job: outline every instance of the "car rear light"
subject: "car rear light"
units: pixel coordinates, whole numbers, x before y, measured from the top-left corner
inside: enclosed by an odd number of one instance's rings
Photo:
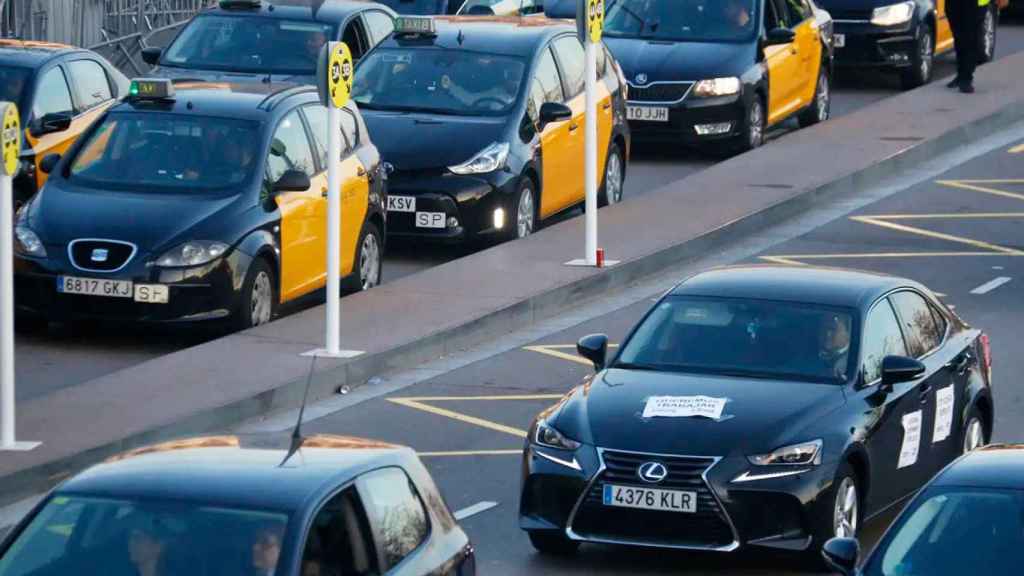
[[[990,373],[992,365],[991,349],[989,335],[982,333],[979,337],[979,341],[981,345],[984,364],[986,371]]]

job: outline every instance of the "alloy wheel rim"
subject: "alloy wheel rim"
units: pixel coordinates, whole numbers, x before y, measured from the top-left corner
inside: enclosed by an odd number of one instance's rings
[[[258,326],[269,322],[271,313],[271,306],[272,290],[269,275],[264,271],[260,271],[254,280],[251,300],[250,305],[251,322],[252,326]]]
[[[750,124],[749,130],[750,134],[750,144],[751,148],[758,147],[762,142],[762,112],[761,105],[759,100],[755,100],[751,106],[749,122]]]
[[[364,239],[361,252],[360,269],[361,284],[363,290],[367,290],[377,285],[379,281],[380,267],[380,251],[377,239],[374,234],[367,234]]]
[[[819,92],[817,100],[818,116],[819,121],[827,121],[830,115],[830,89],[828,77],[823,71],[819,80]]]
[[[614,204],[620,202],[622,195],[622,165],[617,150],[610,155],[606,172],[605,186],[608,204]]]
[[[534,225],[534,207],[532,191],[528,188],[524,188],[520,198],[517,214],[517,231],[519,239],[525,237],[532,233]]]
[[[976,418],[972,418],[968,424],[965,434],[963,450],[964,453],[970,452],[979,448],[984,444],[984,436],[981,422]]]
[[[995,26],[994,17],[992,11],[987,10],[984,19],[983,50],[986,59],[990,59],[993,56],[995,40]]]
[[[920,70],[922,79],[927,80],[930,74],[932,57],[931,36],[929,33],[924,33],[920,43]]]
[[[836,497],[834,515],[834,532],[836,537],[842,537],[851,538],[856,536],[858,519],[858,500],[856,486],[851,477],[844,477],[840,485]]]

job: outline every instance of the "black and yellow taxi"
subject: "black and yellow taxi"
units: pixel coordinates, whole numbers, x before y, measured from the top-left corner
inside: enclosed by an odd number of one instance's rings
[[[156,67],[149,74],[162,77],[238,81],[245,78],[308,84],[315,84],[317,63],[321,47],[328,41],[345,41],[355,62],[392,32],[395,13],[386,5],[366,0],[222,0],[215,5],[197,15],[182,29],[166,49],[151,47],[142,50],[143,60]]]
[[[824,121],[831,115],[832,23],[828,13],[815,7],[811,0],[618,0],[608,6],[604,27],[604,41],[623,69],[629,85],[628,115],[636,141],[651,140],[740,151],[758,147],[765,141],[765,131],[794,116],[805,126]]]
[[[126,93],[129,81],[105,59],[94,52],[56,43],[0,39],[0,100],[13,102],[18,105],[21,124],[25,129],[21,154],[21,168],[14,182],[14,199],[16,208],[31,198],[46,181],[46,174],[38,169],[39,162],[50,153],[63,153],[94,120],[119,97]]]
[[[79,317],[150,322],[179,322],[227,319],[240,329],[266,323],[273,317],[279,305],[326,286],[327,224],[327,113],[314,87],[254,84],[228,84],[141,79],[133,82],[127,99],[108,110],[63,157],[47,156],[40,167],[51,174],[46,186],[21,210],[15,226],[15,283],[17,312],[60,320]],[[386,184],[379,157],[356,107],[350,104],[342,110],[343,156],[337,160],[342,176],[341,270],[349,290],[369,289],[380,281],[384,241]]]
[[[475,238],[515,238],[530,235],[542,220],[584,202],[584,52],[573,24],[541,18],[452,16],[428,18],[399,17],[395,34],[366,56],[356,69],[353,93],[382,154],[394,170],[389,179],[389,235],[443,241],[458,241]],[[625,115],[625,86],[611,57],[602,48],[598,69],[598,160],[601,203],[620,201],[630,148],[630,134]]]

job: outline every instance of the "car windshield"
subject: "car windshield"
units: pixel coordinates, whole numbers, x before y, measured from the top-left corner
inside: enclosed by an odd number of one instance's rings
[[[0,560],[0,576],[65,576],[84,573],[112,575],[131,574],[216,574],[225,576],[274,573],[288,518],[286,514],[182,502],[97,498],[73,495],[58,495],[51,498],[13,542]]]
[[[260,140],[259,125],[254,122],[236,119],[161,113],[115,113],[107,116],[72,159],[69,178],[73,182],[87,187],[142,192],[158,192],[197,193],[230,189],[245,183],[254,171],[257,144]]]
[[[914,508],[902,515],[898,525],[891,529],[865,566],[864,576],[932,576],[938,574],[967,574],[980,572],[988,576],[1008,576],[1020,574],[1024,555],[1024,491],[952,487],[931,489],[915,501]]]
[[[513,16],[519,14],[521,7],[521,0],[466,0],[459,10],[458,14],[463,15],[484,15]]]
[[[623,347],[613,367],[641,367],[648,369],[753,377],[837,382],[847,380],[854,359],[849,343],[857,341],[852,329],[850,311],[798,303],[743,299],[670,296],[658,304],[641,323]]]
[[[7,101],[17,103],[19,107],[23,107],[23,98],[28,85],[29,77],[32,71],[25,68],[4,66],[0,66],[0,101]]]
[[[204,15],[194,18],[166,51],[161,61],[162,65],[181,68],[218,70],[248,73],[273,74],[315,75],[320,49],[327,40],[334,36],[331,26],[318,22],[247,16]]]
[[[431,15],[444,14],[448,11],[449,2],[445,0],[379,0],[381,4],[385,5],[392,9],[399,14],[408,15]],[[451,2],[456,3],[462,0],[451,0]]]
[[[503,55],[435,47],[400,47],[396,48],[379,48],[369,53],[358,66],[353,89],[353,98],[363,109],[422,112],[458,115],[501,115],[507,113],[517,100],[524,75],[525,63],[521,58]]]
[[[716,42],[738,42],[752,39],[757,29],[755,5],[754,0],[616,0],[607,10],[603,32],[609,37],[638,38],[673,41]]]

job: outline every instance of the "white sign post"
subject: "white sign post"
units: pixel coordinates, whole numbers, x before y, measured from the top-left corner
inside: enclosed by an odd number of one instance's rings
[[[21,144],[21,133],[19,116],[16,104],[0,101],[0,118],[2,122],[2,132],[0,138],[3,160],[0,170],[0,451],[27,451],[39,446],[39,442],[17,442],[15,422],[14,317],[13,248],[14,231],[13,194],[12,179],[18,169]]]

